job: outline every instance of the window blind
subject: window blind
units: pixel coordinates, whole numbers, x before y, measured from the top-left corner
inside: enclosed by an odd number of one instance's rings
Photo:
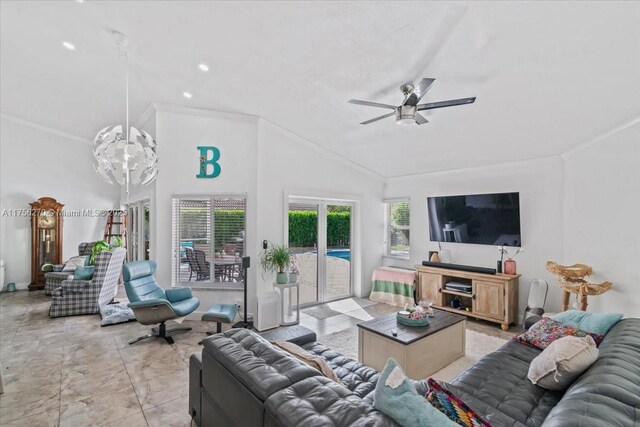
[[[244,196],[215,196],[197,197],[177,196],[172,199],[172,249],[174,256],[172,267],[172,284],[209,284],[238,282],[242,280],[240,267],[241,259],[245,252],[246,200]]]

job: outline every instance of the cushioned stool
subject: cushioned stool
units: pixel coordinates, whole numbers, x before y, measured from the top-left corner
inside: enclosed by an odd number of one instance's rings
[[[236,317],[237,311],[237,306],[234,304],[215,304],[205,312],[202,316],[202,321],[208,321],[217,323],[216,333],[222,333],[221,323],[230,323],[234,321]],[[206,332],[209,334],[213,334],[213,332]]]

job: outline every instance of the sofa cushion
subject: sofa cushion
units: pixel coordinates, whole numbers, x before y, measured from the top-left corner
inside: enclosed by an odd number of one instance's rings
[[[563,398],[551,412],[545,422],[545,427],[612,426],[631,426],[640,424],[640,319],[623,319],[610,329],[599,348],[599,356],[597,361],[570,386]]]
[[[562,397],[562,393],[546,390],[531,383],[527,376],[530,362],[542,351],[514,342],[510,341],[495,352],[488,354],[454,379],[451,383],[457,389],[455,394],[493,425],[509,425],[496,423],[493,418],[499,418],[500,413],[506,415],[519,423],[529,426],[539,426]]]
[[[458,425],[426,400],[424,396],[419,395],[415,387],[405,374],[395,359],[389,358],[381,374],[375,390],[374,407],[393,419],[402,426],[439,427],[455,427]],[[491,427],[484,424],[483,427]]]
[[[357,395],[363,398],[374,391],[377,382],[380,374],[374,369],[370,367],[345,356],[319,343],[315,342],[301,346],[306,350],[315,354],[326,360],[329,365],[334,371],[346,387]]]
[[[605,335],[623,316],[622,313],[595,313],[577,310],[568,310],[552,316],[552,319],[578,328],[588,332]]]
[[[257,397],[263,401],[273,393],[301,380],[309,377],[322,375],[317,371],[273,346],[267,341],[254,332],[244,329],[233,329],[223,333],[214,335],[203,341],[204,351],[208,353],[229,371]]]
[[[399,426],[390,418],[374,409],[372,405],[362,400],[359,396],[343,386],[321,376],[305,379],[275,393],[266,400],[265,405],[268,419],[272,420],[270,424],[285,427],[291,426],[320,427],[348,427]]]
[[[584,337],[590,335],[598,346],[604,337],[603,335],[590,333],[573,326],[565,324],[550,318],[543,318],[528,330],[519,335],[514,337],[514,341],[543,350],[549,346],[554,341],[563,337],[568,336]]]
[[[581,338],[571,336],[567,336],[553,342],[539,355],[532,361],[529,368],[528,377],[532,383],[549,390],[564,390],[575,381],[575,379],[593,364],[598,359],[598,350],[593,339],[589,336]]]
[[[273,343],[273,344],[287,353],[298,359],[322,373],[322,375],[340,384],[342,384],[339,378],[324,358],[321,357],[314,353],[308,351],[293,343],[285,341],[278,341]]]

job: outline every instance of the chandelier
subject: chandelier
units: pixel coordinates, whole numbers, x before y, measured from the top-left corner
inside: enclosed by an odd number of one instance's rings
[[[115,30],[112,34],[118,47],[125,60],[126,124],[108,126],[98,132],[94,140],[93,154],[95,159],[94,168],[100,177],[109,184],[117,184],[125,187],[128,195],[130,185],[143,185],[151,183],[156,177],[158,172],[157,164],[156,143],[152,136],[143,130],[139,130],[129,124],[129,91],[128,58],[126,49],[128,45],[128,40],[127,36]]]

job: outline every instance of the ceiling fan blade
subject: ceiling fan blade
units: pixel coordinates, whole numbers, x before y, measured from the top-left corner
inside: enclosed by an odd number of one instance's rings
[[[383,115],[366,121],[360,123],[360,124],[365,125],[385,118],[390,117],[395,115],[395,110],[394,112]]]
[[[417,125],[427,124],[428,122],[428,120],[423,116],[418,113],[416,113],[415,116],[415,120]]]
[[[348,102],[352,104],[362,105],[366,106],[382,108],[391,109],[395,110],[397,108],[396,107],[392,105],[373,102],[360,100],[352,99],[351,98]]]
[[[427,78],[423,78],[418,85],[413,91],[407,98],[403,104],[404,105],[408,105],[415,106],[422,98],[428,91],[436,79]]]
[[[417,110],[420,111],[448,107],[460,105],[470,104],[475,102],[476,98],[471,96],[470,98],[466,98],[437,102],[423,104],[417,105]]]

